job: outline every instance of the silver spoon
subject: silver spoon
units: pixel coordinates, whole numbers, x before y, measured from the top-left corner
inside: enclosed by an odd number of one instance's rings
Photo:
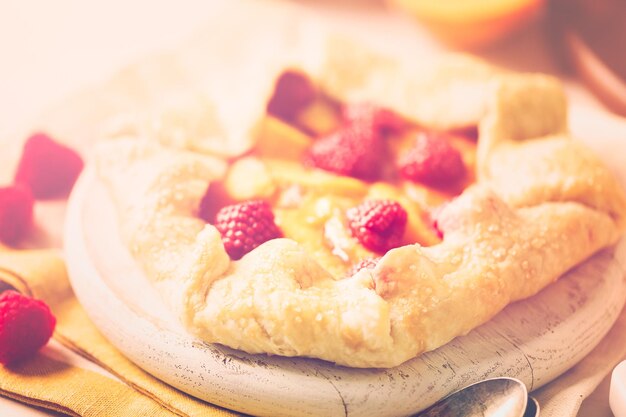
[[[538,401],[533,397],[528,395],[528,399],[526,409],[523,415],[523,417],[535,417],[539,416],[540,407]]]
[[[414,417],[472,417],[476,416],[485,417],[534,417],[538,415],[538,405],[535,400],[528,396],[526,387],[521,381],[511,378],[502,377],[484,380],[466,387],[450,395]],[[527,404],[531,405],[527,414]]]

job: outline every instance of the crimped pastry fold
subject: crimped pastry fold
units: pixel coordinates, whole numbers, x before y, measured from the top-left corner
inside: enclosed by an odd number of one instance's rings
[[[119,209],[121,231],[130,250],[187,328],[202,339],[255,353],[316,357],[351,367],[393,367],[425,351],[433,349],[489,320],[510,302],[533,295],[598,250],[616,242],[623,230],[626,201],[622,190],[607,168],[581,145],[568,137],[565,100],[558,82],[546,76],[501,74],[476,61],[457,56],[422,70],[334,39],[316,68],[307,68],[311,76],[330,94],[341,99],[373,99],[428,127],[449,128],[481,123],[478,150],[478,181],[442,211],[438,222],[445,236],[441,244],[429,247],[410,245],[388,251],[373,270],[363,269],[350,278],[333,277],[291,239],[277,239],[264,243],[238,261],[231,261],[223,248],[218,230],[197,217],[200,201],[209,183],[223,177],[227,163],[218,157],[156,144],[146,132],[104,143],[99,150],[98,168]],[[364,65],[347,65],[352,58]],[[259,97],[262,106],[268,97]]]

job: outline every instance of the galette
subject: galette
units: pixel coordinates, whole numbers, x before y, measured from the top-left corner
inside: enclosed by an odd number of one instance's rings
[[[250,93],[221,100],[220,94],[195,97],[180,106],[147,113],[143,119],[103,140],[97,151],[97,171],[115,201],[122,240],[174,314],[197,338],[253,353],[317,358],[351,367],[393,367],[462,335],[491,319],[509,303],[532,296],[579,263],[618,240],[625,228],[626,198],[616,179],[600,160],[568,133],[566,97],[558,80],[545,75],[505,73],[466,56],[449,56],[410,65],[340,37],[327,41],[314,66],[287,59],[266,78],[255,77]]]

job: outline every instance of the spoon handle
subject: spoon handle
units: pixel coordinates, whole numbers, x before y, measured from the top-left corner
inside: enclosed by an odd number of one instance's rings
[[[538,417],[540,412],[540,407],[538,401],[533,397],[529,395],[528,397],[526,409],[524,412],[523,417]]]

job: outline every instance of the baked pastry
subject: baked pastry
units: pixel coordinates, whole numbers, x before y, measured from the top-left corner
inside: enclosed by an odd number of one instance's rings
[[[558,81],[544,75],[503,73],[467,57],[451,56],[425,66],[403,63],[344,39],[331,38],[314,65],[285,61],[253,96],[240,96],[246,110],[239,118],[224,110],[215,98],[190,99],[186,107],[168,110],[113,135],[98,147],[98,175],[107,185],[118,208],[120,231],[129,249],[169,306],[189,330],[203,340],[254,353],[313,357],[352,367],[392,367],[443,344],[489,320],[511,301],[532,296],[572,267],[618,239],[625,228],[626,196],[607,168],[567,133],[566,100]]]

